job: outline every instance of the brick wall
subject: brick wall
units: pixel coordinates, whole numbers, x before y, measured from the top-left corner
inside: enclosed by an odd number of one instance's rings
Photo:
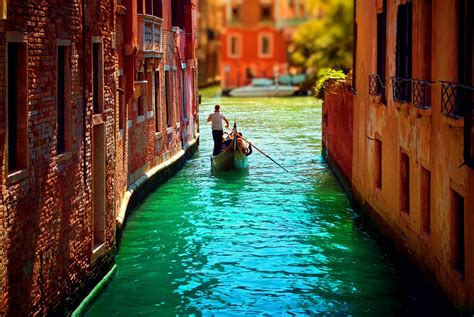
[[[179,94],[173,99],[173,125],[167,130],[164,102],[164,66],[169,67],[171,73],[179,74],[176,47],[177,32],[172,31],[169,21],[164,21],[163,54],[149,59],[138,54],[133,39],[137,27],[130,15],[137,15],[132,7],[115,6],[114,1],[100,0],[85,0],[85,16],[82,15],[82,0],[50,2],[11,0],[8,4],[8,20],[0,20],[0,100],[6,100],[6,73],[5,56],[7,39],[26,42],[28,77],[24,78],[27,92],[27,147],[23,151],[28,154],[26,167],[18,171],[8,171],[8,160],[6,102],[0,103],[0,272],[2,291],[0,298],[0,314],[13,316],[28,315],[64,314],[76,305],[106,273],[114,261],[116,238],[116,218],[128,186],[156,165],[169,159],[183,148],[181,132],[185,124],[181,119]],[[56,150],[57,132],[57,43],[68,46],[66,102],[70,119],[66,127],[70,132],[70,143],[64,154]],[[135,71],[141,66],[160,71],[160,102],[158,114],[152,111],[151,100],[144,97],[144,116],[139,119],[134,96]],[[94,112],[94,86],[93,43],[100,43],[102,54],[97,60],[103,60],[103,82],[98,84],[103,94],[103,109]],[[119,130],[118,77],[123,74],[124,92],[124,127]],[[155,116],[159,116],[162,128],[159,133],[155,133]],[[171,91],[177,91],[177,81],[171,80]],[[169,11],[171,1],[164,1],[165,13]],[[145,88],[146,93],[154,88],[150,81]],[[104,207],[103,218],[96,216],[101,215],[102,201]],[[103,193],[98,184],[104,181]],[[124,39],[132,39],[130,43],[124,43]],[[131,0],[123,3],[130,6]],[[195,105],[187,105],[196,110]]]
[[[329,92],[325,93],[323,107],[323,120],[322,124],[323,128],[323,149],[329,157],[337,166],[340,171],[348,181],[352,179],[352,162],[353,130],[353,96],[349,83],[340,82],[330,84]]]

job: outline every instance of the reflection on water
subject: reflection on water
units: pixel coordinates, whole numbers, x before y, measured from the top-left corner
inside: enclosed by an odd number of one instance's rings
[[[320,156],[321,132],[320,128],[321,112],[320,104],[311,98],[253,99],[234,99],[224,98],[216,100],[207,99],[201,107],[201,123],[205,121],[215,102],[220,102],[223,111],[231,121],[238,120],[239,129],[260,148],[292,172],[288,173],[256,151],[249,158],[249,171],[211,174],[209,154],[212,150],[212,139],[209,126],[201,126],[201,143],[199,151],[175,177],[156,190],[129,218],[117,259],[118,271],[111,284],[89,312],[87,316],[164,316],[187,315],[265,316],[330,314],[383,316],[397,314],[401,309],[398,296],[400,286],[392,268],[386,261],[373,241],[352,222],[354,216],[346,197]]]

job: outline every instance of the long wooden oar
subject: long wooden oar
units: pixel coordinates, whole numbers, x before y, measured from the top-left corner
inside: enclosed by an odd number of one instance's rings
[[[254,145],[249,141],[243,137],[241,136],[237,136],[240,138],[241,138],[252,146],[256,149],[262,154],[268,158],[273,162],[283,169],[284,170],[289,173],[291,173],[288,170],[281,165],[268,155],[260,149]]]

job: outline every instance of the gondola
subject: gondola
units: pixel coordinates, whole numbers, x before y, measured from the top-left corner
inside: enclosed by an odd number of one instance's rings
[[[233,133],[234,137],[232,141],[228,147],[223,151],[215,156],[211,156],[211,164],[213,169],[217,171],[223,171],[237,169],[244,169],[248,168],[248,157],[242,152],[238,146],[238,142],[239,136],[234,128]]]

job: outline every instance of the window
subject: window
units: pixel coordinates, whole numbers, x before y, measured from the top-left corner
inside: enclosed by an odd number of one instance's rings
[[[401,151],[400,158],[400,210],[405,213],[410,214],[410,171],[409,158],[407,154]]]
[[[143,106],[144,100],[143,99],[144,92],[142,91],[141,95],[137,98],[137,112],[138,116],[143,116],[144,114],[144,104]],[[139,71],[135,74],[137,74],[137,81],[141,82],[142,81],[144,80],[144,75],[143,71]],[[143,85],[142,88],[143,89]]]
[[[261,21],[267,22],[272,20],[272,11],[270,6],[268,5],[262,5],[260,10],[261,12]]]
[[[105,173],[106,169],[105,142],[105,123],[93,125],[93,149],[92,153],[93,169],[92,167],[93,175],[93,184],[92,182],[94,211],[93,216],[93,228],[94,228],[92,241],[93,245],[93,250],[96,250],[99,246],[105,242],[105,219],[106,203],[105,199],[106,195],[106,177]]]
[[[119,128],[120,130],[124,128],[125,112],[124,114],[125,109],[124,104],[124,88],[123,75],[119,75],[118,80],[119,91],[118,93],[119,119]]]
[[[7,139],[8,157],[8,173],[27,168],[28,131],[27,116],[27,84],[28,80],[27,55],[27,44],[24,42],[8,42],[7,45],[7,109],[8,113],[7,118],[7,131],[8,135]]]
[[[383,189],[382,188],[382,141],[378,139],[374,139],[374,158],[375,178],[375,188],[379,190]]]
[[[170,74],[169,70],[165,70],[165,85],[164,90],[165,94],[166,110],[166,117],[167,127],[171,127],[172,125],[172,106],[171,95],[170,78]]]
[[[173,0],[172,2],[171,0],[172,8],[172,26],[175,26],[184,29],[185,25],[184,14],[184,0]]]
[[[162,17],[162,0],[154,0],[153,3],[153,15],[158,17]]]
[[[474,16],[474,4],[472,0],[459,0],[458,27],[458,82],[463,85],[468,86],[474,86],[474,53],[473,55],[474,47],[474,28],[473,24]],[[466,114],[469,108],[469,104],[474,104],[474,95],[471,90],[465,89],[459,89],[460,98],[458,111],[460,115],[465,117],[465,121],[469,116],[464,115]]]
[[[453,232],[452,237],[453,262],[453,266],[456,271],[461,274],[462,278],[464,277],[465,267],[465,261],[464,224],[464,197],[459,194],[456,191],[452,190],[452,205],[453,223],[452,228]]]
[[[429,235],[431,231],[431,174],[428,170],[421,166],[420,176],[420,180],[421,186],[420,190],[421,214],[421,218],[422,230],[424,233]]]
[[[184,70],[180,73],[182,74],[181,78],[181,82],[182,100],[182,115],[183,119],[187,118],[186,105],[186,83],[185,70]]]
[[[241,39],[239,36],[235,35],[231,35],[230,34],[228,43],[229,47],[228,52],[229,57],[234,58],[239,58],[241,55]]]
[[[151,15],[153,14],[152,1],[153,0],[145,0],[145,10],[146,14]]]
[[[137,14],[142,14],[144,13],[143,6],[143,0],[137,0]]]
[[[383,0],[383,11],[377,15],[377,73],[379,77],[380,83],[377,79],[377,94],[381,96],[381,100],[383,104],[386,104],[386,95],[385,88],[381,84],[385,85],[386,79],[386,30],[387,8],[387,0]]]
[[[240,22],[240,7],[238,6],[234,6],[232,7],[231,16],[231,21],[232,23],[236,23]]]
[[[94,42],[93,45],[92,57],[93,75],[93,106],[94,114],[102,113],[103,111],[103,62],[102,47],[102,43],[98,42]]]
[[[259,48],[259,56],[262,57],[271,57],[272,55],[271,36],[266,34],[262,35],[260,35]]]
[[[70,115],[71,111],[68,105],[67,96],[70,90],[68,86],[70,81],[69,60],[69,46],[58,45],[57,50],[57,133],[56,144],[57,154],[60,154],[70,150],[71,124]]]
[[[172,76],[172,83],[173,87],[172,89],[173,93],[172,98],[173,96],[173,104],[176,108],[176,112],[175,119],[177,123],[180,122],[181,114],[180,115],[179,99],[181,98],[178,98],[178,78],[176,69],[173,69]]]
[[[407,3],[398,6],[397,19],[396,50],[396,58],[395,62],[397,79],[394,82],[393,88],[394,96],[394,100],[400,102],[410,102],[411,98],[411,81],[400,81],[400,79],[411,79],[412,75],[412,3]]]
[[[159,71],[155,71],[154,76],[154,102],[155,122],[155,132],[157,132],[161,131],[161,126],[159,117],[160,117],[159,109],[160,101],[160,73]]]

